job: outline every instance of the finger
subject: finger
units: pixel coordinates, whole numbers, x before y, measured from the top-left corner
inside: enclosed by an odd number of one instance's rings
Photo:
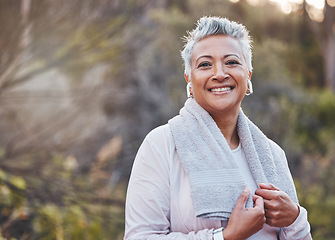
[[[274,190],[262,189],[258,188],[255,192],[256,195],[260,196],[265,199],[269,200],[276,199],[280,193],[279,191]]]
[[[266,219],[265,223],[270,226],[271,226],[275,225],[272,223],[274,222],[273,219],[269,218],[271,217],[266,217]]]
[[[286,215],[284,215],[279,211],[273,211],[265,209],[265,214],[266,218],[268,218],[274,220],[279,220],[283,218],[287,219],[286,218]]]
[[[272,210],[273,208],[272,203],[271,205],[271,200],[266,199],[262,200],[264,201],[264,209],[267,209]]]
[[[272,200],[264,199],[264,208],[269,210],[272,211],[277,211],[281,209],[285,208],[284,203],[280,201]]]
[[[254,208],[256,207],[260,208],[264,210],[264,201],[262,197],[255,195],[251,196],[253,197],[254,203]]]
[[[247,188],[245,188],[243,192],[240,195],[238,201],[237,199],[236,207],[243,208],[245,208],[245,206],[250,194],[250,190]]]
[[[270,183],[259,183],[259,187],[262,189],[273,190],[279,191],[281,190],[277,188],[277,187]]]
[[[274,212],[266,210],[265,211],[266,223],[271,226],[276,227],[274,226],[280,227],[277,225],[280,220],[279,214],[278,212]]]

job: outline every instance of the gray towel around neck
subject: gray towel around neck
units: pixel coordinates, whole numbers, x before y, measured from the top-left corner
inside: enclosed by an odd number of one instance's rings
[[[176,147],[177,153],[190,182],[192,203],[197,217],[225,220],[228,219],[241,193],[247,186],[241,173],[237,163],[226,140],[210,114],[197,103],[192,97],[185,102],[185,106],[180,110],[180,114],[173,118],[168,122]],[[254,125],[245,115],[241,108],[238,118],[237,129],[241,145],[244,152],[250,169],[256,183],[271,183],[288,194],[294,202],[298,203],[295,188],[287,165],[287,161],[283,150],[277,145],[266,137],[257,126]],[[251,208],[253,205],[251,194],[245,206]]]

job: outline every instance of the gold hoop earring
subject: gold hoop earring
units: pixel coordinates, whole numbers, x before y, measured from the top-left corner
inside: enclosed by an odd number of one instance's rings
[[[249,78],[247,81],[248,92],[247,90],[246,95],[248,96],[250,95],[253,94],[253,88],[252,83]]]
[[[187,96],[188,98],[192,97],[193,99],[193,94],[191,93],[191,89],[192,87],[191,82],[188,82],[186,88]]]

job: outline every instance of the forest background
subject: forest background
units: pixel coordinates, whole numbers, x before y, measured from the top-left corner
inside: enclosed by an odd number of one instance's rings
[[[0,0],[0,226],[2,239],[82,239],[122,239],[124,228],[124,205],[127,184],[135,154],[146,134],[156,126],[166,123],[168,119],[177,114],[186,99],[186,83],[183,78],[183,67],[179,52],[183,46],[182,37],[195,26],[195,22],[203,15],[223,16],[242,23],[247,26],[253,38],[254,94],[245,98],[243,105],[244,111],[266,134],[285,149],[298,192],[300,202],[308,211],[314,240],[335,239],[335,24],[335,0],[293,0],[287,1],[261,0],[72,0]]]

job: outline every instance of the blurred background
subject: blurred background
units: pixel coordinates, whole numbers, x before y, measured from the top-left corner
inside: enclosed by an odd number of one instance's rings
[[[166,123],[168,119],[177,114],[186,99],[186,95],[180,51],[184,44],[182,38],[201,16],[207,15],[228,17],[247,26],[253,38],[253,71],[254,95],[244,98],[243,107],[245,112],[266,134],[285,149],[296,185],[301,205],[307,208],[313,236],[316,240],[335,239],[335,39],[335,0],[100,0],[0,0],[0,231],[3,239],[81,240],[122,239],[124,228],[124,206],[127,184],[135,154],[145,135],[156,126]]]

